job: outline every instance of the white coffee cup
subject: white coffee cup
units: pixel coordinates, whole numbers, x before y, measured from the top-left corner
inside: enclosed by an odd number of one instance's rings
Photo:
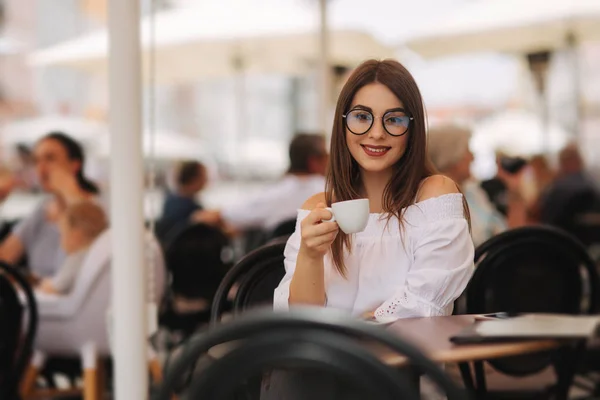
[[[333,214],[333,218],[324,222],[337,222],[342,231],[347,234],[357,233],[363,231],[366,227],[368,222],[370,209],[368,199],[358,199],[356,200],[352,200],[333,203],[332,206],[327,208]]]

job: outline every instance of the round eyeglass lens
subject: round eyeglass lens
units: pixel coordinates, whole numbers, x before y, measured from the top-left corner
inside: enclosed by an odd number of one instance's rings
[[[364,134],[369,130],[373,123],[373,115],[369,111],[358,109],[349,112],[346,116],[346,123],[347,127],[352,133],[357,134]]]

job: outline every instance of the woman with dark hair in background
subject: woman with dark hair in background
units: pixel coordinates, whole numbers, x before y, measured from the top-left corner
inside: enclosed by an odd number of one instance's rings
[[[12,232],[0,245],[0,259],[11,264],[16,264],[25,254],[31,272],[38,277],[48,277],[53,275],[64,260],[65,256],[60,246],[60,237],[57,222],[67,205],[80,201],[93,200],[99,193],[98,187],[84,176],[85,155],[81,145],[66,134],[59,132],[52,132],[38,141],[34,150],[35,169],[41,188],[49,194],[33,212],[16,226]]]

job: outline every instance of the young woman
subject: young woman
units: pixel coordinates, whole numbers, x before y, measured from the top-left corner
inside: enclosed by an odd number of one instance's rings
[[[93,200],[98,194],[98,187],[84,176],[83,172],[85,159],[83,150],[79,143],[63,133],[55,132],[47,135],[37,143],[34,152],[35,166],[38,179],[43,190],[52,195],[47,198],[28,216],[15,227],[12,233],[0,246],[0,259],[11,264],[17,263],[22,256],[26,255],[30,270],[35,275],[42,278],[52,276],[63,263],[65,256],[60,246],[60,235],[57,224],[58,219],[68,204],[82,200]]]
[[[296,232],[290,237],[285,250],[286,275],[275,292],[274,303],[276,309],[286,309],[290,306],[305,304],[331,307],[348,311],[353,315],[380,319],[451,315],[454,300],[461,294],[473,272],[473,243],[470,235],[468,209],[462,194],[452,180],[434,173],[426,155],[426,126],[424,106],[419,90],[411,74],[398,62],[391,60],[377,61],[371,60],[365,62],[354,71],[343,88],[337,103],[331,143],[330,162],[325,192],[309,198],[298,213]],[[325,207],[331,203],[368,197],[371,215],[365,231],[352,235],[344,234],[335,222],[323,222],[333,217]]]

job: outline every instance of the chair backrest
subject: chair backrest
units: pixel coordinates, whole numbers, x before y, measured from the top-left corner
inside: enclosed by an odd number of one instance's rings
[[[490,239],[478,247],[475,252],[476,270],[466,290],[466,313],[477,314],[497,312],[522,313],[534,312],[543,313],[587,314],[598,311],[598,274],[592,260],[581,243],[567,233],[557,228],[545,226],[530,226],[507,231]],[[489,362],[494,368],[506,374],[517,376],[523,376],[540,371],[548,366],[554,360],[551,353],[532,356],[520,357]]]
[[[228,265],[224,257],[230,247],[230,242],[226,235],[218,228],[204,224],[195,224],[187,226],[180,231],[165,250],[165,261],[172,278],[171,287],[172,291],[187,298],[199,298],[212,299],[220,282],[227,271]]]
[[[385,365],[365,347],[365,343],[376,344],[407,357],[410,364],[420,373],[425,375],[445,393],[450,400],[464,399],[465,395],[442,370],[419,351],[399,338],[374,325],[355,319],[331,309],[319,308],[295,308],[289,312],[277,313],[270,311],[254,311],[192,338],[179,357],[166,372],[164,381],[153,400],[169,400],[180,378],[210,349],[220,344],[236,341],[225,355],[219,357],[193,381],[188,393],[190,398],[223,399],[231,398],[240,383],[252,378],[266,369],[297,368],[303,371],[329,373],[365,396],[355,398],[397,399],[418,399],[415,388],[402,372]]]
[[[239,313],[249,308],[268,304],[272,304],[274,291],[285,274],[284,261],[284,250],[287,243],[283,240],[274,241],[255,250],[248,254],[229,270],[219,286],[212,303],[211,322],[216,322],[220,320],[228,300],[229,295],[232,289],[236,288],[233,313]]]
[[[588,314],[598,311],[598,275],[593,261],[582,244],[573,237],[560,229],[546,226],[530,226],[507,231],[490,239],[478,247],[475,252],[476,270],[466,290],[467,300],[467,313],[512,312],[516,313],[531,312],[543,312],[577,314]]]
[[[0,269],[3,273],[0,277],[0,398],[8,400],[18,399],[18,385],[33,351],[33,344],[37,330],[38,318],[37,306],[31,286],[19,271],[0,261]],[[19,286],[23,293],[26,300],[27,314],[27,324],[23,325],[24,312],[15,285]],[[23,333],[23,326],[26,327]]]
[[[284,221],[279,224],[271,231],[270,235],[270,239],[281,238],[288,238],[295,232],[296,224],[296,218]]]

